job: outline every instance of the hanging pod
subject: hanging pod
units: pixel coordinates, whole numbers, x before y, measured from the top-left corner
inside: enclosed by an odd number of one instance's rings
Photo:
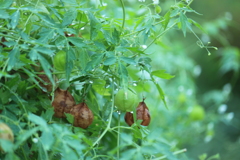
[[[137,119],[138,120],[142,120],[141,125],[146,126],[148,126],[151,120],[150,114],[149,110],[144,101],[142,101],[142,103],[141,101],[136,109]],[[126,112],[125,117],[125,121],[130,127],[134,122],[133,114],[130,112]]]
[[[60,118],[66,118],[65,114],[63,113],[70,113],[71,107],[72,109],[75,104],[76,104],[74,99],[72,95],[67,90],[63,90],[59,88],[57,88],[54,93],[54,99],[52,103],[52,105],[54,108],[54,112],[55,112],[54,116]]]
[[[86,129],[93,121],[93,116],[94,118],[92,111],[90,110],[85,102],[83,102],[81,103],[76,105],[71,109],[70,113],[74,116],[74,120],[73,125],[76,127],[80,127],[84,129]]]

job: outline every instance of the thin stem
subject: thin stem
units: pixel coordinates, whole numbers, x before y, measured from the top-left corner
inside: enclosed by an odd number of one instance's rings
[[[112,119],[114,104],[114,82],[112,82],[112,104],[110,114],[109,116],[109,120],[107,126],[100,136],[98,138],[93,144],[90,148],[89,150],[84,153],[84,156],[86,156],[86,155],[95,145],[99,143],[99,142],[103,137],[111,128],[110,127]]]
[[[144,51],[147,49],[159,38],[169,30],[174,27],[177,23],[176,21],[175,23],[174,23],[168,28],[161,33],[151,42],[150,43]]]
[[[122,6],[123,16],[122,27],[122,31],[124,29],[125,23],[125,8],[123,0],[120,0]]]
[[[184,149],[174,152],[173,151],[173,155],[176,155],[187,151],[187,149],[185,147]],[[167,158],[167,156],[163,156],[161,157],[159,157],[151,160],[159,160]]]
[[[117,160],[119,160],[120,154],[120,127],[118,127],[117,140]],[[118,126],[120,126],[120,118],[121,112],[119,112],[118,115]]]
[[[126,129],[135,130],[133,128],[129,127],[119,126],[115,126],[117,127],[113,127],[110,129],[111,131],[119,128]]]

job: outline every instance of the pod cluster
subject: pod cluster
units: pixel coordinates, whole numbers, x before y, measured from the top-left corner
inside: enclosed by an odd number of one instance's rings
[[[143,100],[142,103],[141,101],[136,109],[137,120],[142,120],[141,125],[146,126],[148,126],[150,123],[151,119],[149,110],[145,102]],[[134,122],[134,120],[133,113],[129,112],[126,112],[125,116],[124,119],[125,117],[125,121],[130,127]]]
[[[76,104],[74,99],[72,95],[67,90],[63,90],[59,88],[58,87],[55,91],[54,98],[52,105],[54,108],[54,116],[58,118],[66,118],[66,117],[65,113],[69,113],[73,115],[74,116],[74,120],[73,125],[76,127],[86,128],[91,125],[91,124],[93,121],[93,116],[94,118],[92,111],[90,110],[85,102],[79,103],[81,104]]]

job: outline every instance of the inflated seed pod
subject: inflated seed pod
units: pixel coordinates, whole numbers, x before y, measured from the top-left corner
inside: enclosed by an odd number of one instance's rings
[[[80,127],[84,129],[86,129],[93,121],[93,116],[94,118],[92,111],[90,110],[85,102],[83,102],[81,103],[76,105],[72,108],[70,112],[74,117],[74,121],[73,125],[76,127]]]
[[[72,95],[66,90],[63,90],[59,88],[57,88],[54,93],[54,99],[52,103],[52,105],[54,108],[54,112],[55,112],[54,116],[60,118],[64,118],[66,117],[64,113],[70,113],[71,107],[72,109],[75,104],[76,104],[74,99]]]
[[[151,119],[150,115],[149,110],[144,101],[142,101],[142,103],[141,101],[136,109],[137,119],[142,120],[144,120],[141,123],[141,125],[146,126],[148,126],[150,122]],[[131,112],[127,112],[125,115],[125,121],[130,127],[134,122],[133,114]]]
[[[4,123],[0,122],[0,139],[1,139],[7,140],[13,142],[14,140],[14,136],[12,131],[9,127],[9,126]],[[4,146],[1,147],[0,145],[0,151],[4,151]]]

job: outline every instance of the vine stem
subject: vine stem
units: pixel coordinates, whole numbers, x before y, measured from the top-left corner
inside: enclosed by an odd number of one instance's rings
[[[120,117],[121,113],[119,110],[118,117],[118,127],[117,140],[117,160],[119,160],[120,156],[120,147],[119,149],[120,145]]]
[[[93,144],[90,148],[89,150],[84,153],[84,156],[86,156],[86,155],[95,145],[99,143],[99,142],[107,132],[107,131],[111,130],[111,127],[110,127],[112,119],[114,104],[114,82],[112,82],[112,104],[110,113],[109,118],[109,120],[107,126],[100,136],[98,138]]]
[[[187,150],[185,147],[184,149],[177,151],[173,152],[173,155],[175,155],[186,152]],[[167,158],[167,156],[163,156],[159,157],[151,160],[161,160]]]
[[[120,2],[122,6],[123,16],[122,27],[122,31],[123,31],[125,24],[125,8],[123,0],[120,0]]]
[[[151,43],[150,41],[150,43],[144,50],[144,51],[148,49],[154,42],[164,34],[169,30],[174,27],[177,23],[176,21],[175,23],[174,23],[169,27],[161,33],[154,39],[153,39]]]

